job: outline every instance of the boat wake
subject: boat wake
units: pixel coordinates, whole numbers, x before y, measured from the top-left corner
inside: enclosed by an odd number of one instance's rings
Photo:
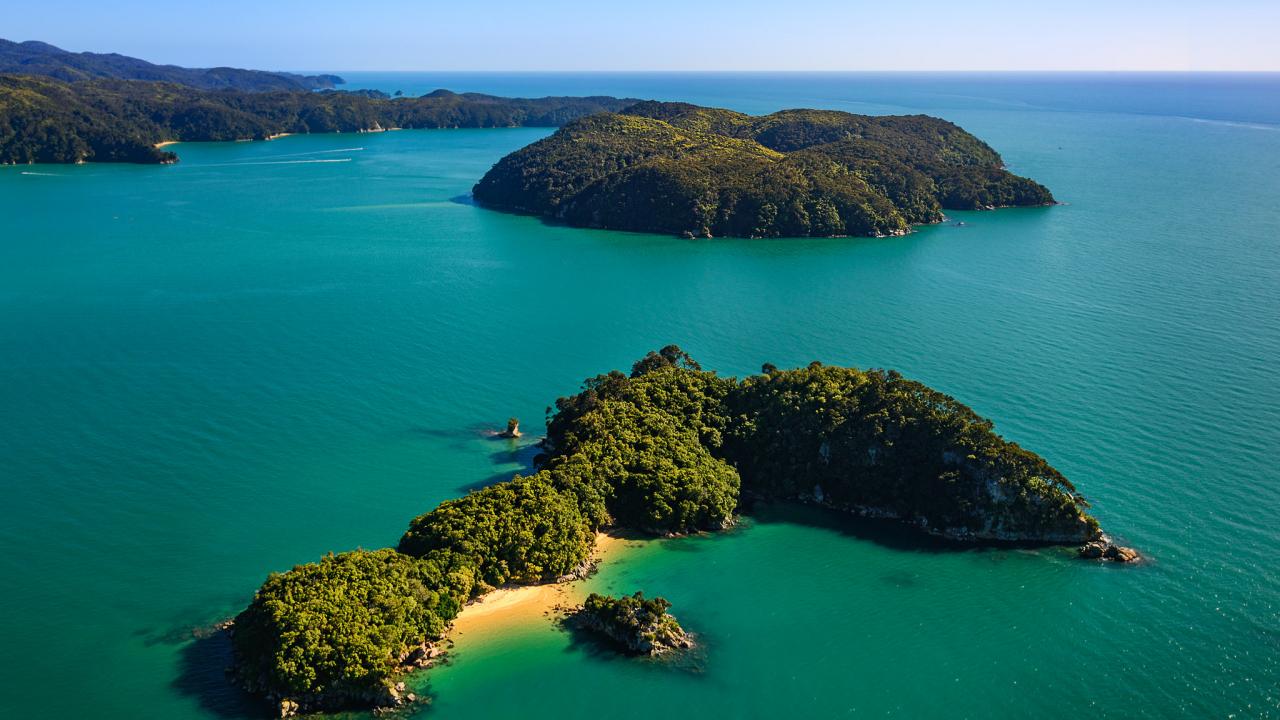
[[[247,166],[299,164],[334,163],[341,163],[350,162],[353,158],[338,158],[334,159],[309,159],[287,160],[263,161],[236,162],[232,163],[219,163],[199,165],[194,167],[224,167]]]

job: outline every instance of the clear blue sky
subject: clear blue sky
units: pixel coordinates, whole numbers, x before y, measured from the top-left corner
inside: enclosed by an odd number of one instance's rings
[[[1280,70],[1280,0],[1080,0],[1071,3],[1028,0],[709,0],[642,0],[622,3],[555,0],[372,0],[367,2],[227,0],[200,4],[153,0],[9,2],[0,19],[0,36],[13,40],[40,39],[71,50],[115,51],[158,62],[195,66],[228,65],[268,69],[353,70]]]

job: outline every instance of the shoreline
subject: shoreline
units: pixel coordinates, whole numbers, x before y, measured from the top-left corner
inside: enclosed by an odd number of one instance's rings
[[[587,594],[580,589],[584,578],[578,578],[570,581],[498,588],[467,604],[453,621],[445,636],[453,645],[451,653],[471,642],[500,635],[516,626],[530,626],[539,620],[546,621],[560,608],[580,604]],[[621,535],[597,532],[590,561],[596,566],[616,558],[634,538]]]
[[[177,140],[167,140],[156,143],[152,146],[157,149],[176,144],[182,142]]]

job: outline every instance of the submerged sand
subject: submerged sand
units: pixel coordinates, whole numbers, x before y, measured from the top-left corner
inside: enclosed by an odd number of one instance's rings
[[[560,609],[580,604],[587,594],[583,588],[581,579],[570,582],[503,588],[491,592],[464,607],[453,623],[449,636],[459,646],[489,636],[501,634],[515,627],[540,622],[550,622]],[[592,558],[598,563],[611,559],[630,541],[624,537],[597,532]]]

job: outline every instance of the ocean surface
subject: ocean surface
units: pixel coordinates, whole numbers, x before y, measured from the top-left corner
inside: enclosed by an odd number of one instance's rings
[[[1134,568],[1075,561],[1069,551],[941,548],[895,528],[768,506],[730,534],[651,542],[606,565],[591,587],[665,595],[706,648],[693,662],[673,666],[598,656],[544,622],[462,649],[451,664],[415,681],[434,700],[420,718],[886,717],[1280,717],[1280,76],[1273,75],[345,74],[354,86],[417,94],[437,87],[514,95],[601,94],[692,101],[757,113],[802,105],[870,113],[931,113],[959,123],[1000,150],[1012,169],[1047,184],[1065,206],[950,215],[957,221],[893,239],[702,240],[572,229],[474,207],[469,188],[501,156],[547,134],[547,129],[452,130],[290,137],[267,143],[179,144],[180,165],[0,167],[0,718],[256,718],[263,712],[225,682],[226,645],[199,630],[242,609],[266,574],[337,551],[393,545],[411,517],[443,500],[525,468],[546,406],[587,378],[673,341],[724,375],[822,362],[894,368],[958,397],[1063,470],[1090,499],[1105,529],[1150,557]],[[513,414],[535,433],[517,445],[484,437]]]

